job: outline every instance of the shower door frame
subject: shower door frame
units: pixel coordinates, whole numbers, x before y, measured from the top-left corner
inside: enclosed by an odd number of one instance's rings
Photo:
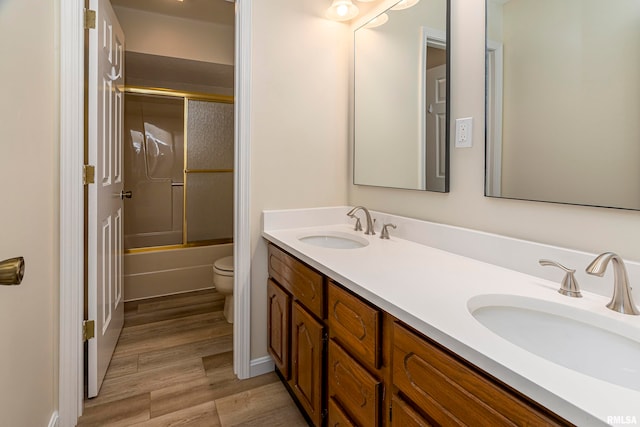
[[[183,187],[182,214],[182,243],[163,245],[145,246],[133,248],[125,248],[124,254],[127,254],[170,249],[178,249],[201,246],[232,243],[235,242],[233,238],[214,239],[189,242],[187,234],[187,178],[188,174],[203,173],[234,173],[236,169],[188,169],[186,162],[187,158],[188,140],[187,122],[188,112],[188,101],[192,100],[218,103],[231,104],[235,106],[235,97],[230,95],[208,94],[196,92],[182,91],[170,89],[140,86],[125,86],[124,91],[125,95],[129,94],[133,95],[165,97],[176,99],[181,99],[183,102],[183,126],[184,130],[183,141],[183,181],[181,185]],[[235,205],[234,207],[234,217],[235,215]]]
[[[76,0],[60,0],[58,13],[59,47],[59,87],[60,191],[59,202],[60,239],[59,256],[60,260],[58,394],[58,424],[62,427],[75,425],[83,410],[83,359],[84,349],[80,331],[84,315],[84,189],[82,169],[84,149],[84,2]],[[251,245],[250,201],[251,197],[250,167],[251,113],[251,0],[236,0],[235,31],[235,103],[234,242],[235,267],[234,288],[234,310],[236,314],[234,325],[234,372],[242,379],[268,372],[270,365],[268,357],[250,361]]]

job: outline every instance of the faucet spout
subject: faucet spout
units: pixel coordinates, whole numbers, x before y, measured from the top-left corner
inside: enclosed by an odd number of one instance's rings
[[[606,252],[599,255],[586,269],[587,274],[595,275],[599,277],[603,276],[610,261],[612,261],[614,272],[614,287],[612,299],[606,306],[610,309],[625,314],[640,315],[640,311],[635,304],[632,298],[631,290],[625,266],[621,257],[612,252]]]
[[[366,218],[366,228],[364,234],[371,235],[375,235],[374,224],[373,226],[373,221],[369,212],[368,209],[363,206],[357,206],[350,210],[347,214],[350,218],[354,218],[355,214],[358,210],[362,210],[365,214]]]

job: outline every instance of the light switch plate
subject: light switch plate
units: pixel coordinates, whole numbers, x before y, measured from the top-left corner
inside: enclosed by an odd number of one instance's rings
[[[473,120],[471,116],[468,118],[462,118],[456,119],[455,148],[468,148],[472,147],[472,124]]]

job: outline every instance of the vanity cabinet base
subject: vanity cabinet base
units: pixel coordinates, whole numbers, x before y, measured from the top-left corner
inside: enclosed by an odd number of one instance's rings
[[[412,427],[461,425],[478,426],[571,426],[567,422],[401,322],[388,313],[341,286],[274,245],[269,245],[269,279],[267,283],[269,351],[283,380],[307,419],[315,426]]]

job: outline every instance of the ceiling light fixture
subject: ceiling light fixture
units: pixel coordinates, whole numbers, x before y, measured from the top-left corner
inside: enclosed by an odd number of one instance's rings
[[[381,26],[385,24],[389,19],[389,16],[385,13],[382,14],[377,16],[371,20],[366,24],[362,27],[369,29]]]
[[[353,18],[357,15],[359,11],[358,7],[353,4],[351,0],[334,0],[328,10],[327,8],[326,14],[327,18],[337,21],[345,21],[349,20]]]
[[[391,7],[391,10],[397,11],[406,9],[416,5],[420,0],[400,0],[402,1],[398,2],[395,6]]]

